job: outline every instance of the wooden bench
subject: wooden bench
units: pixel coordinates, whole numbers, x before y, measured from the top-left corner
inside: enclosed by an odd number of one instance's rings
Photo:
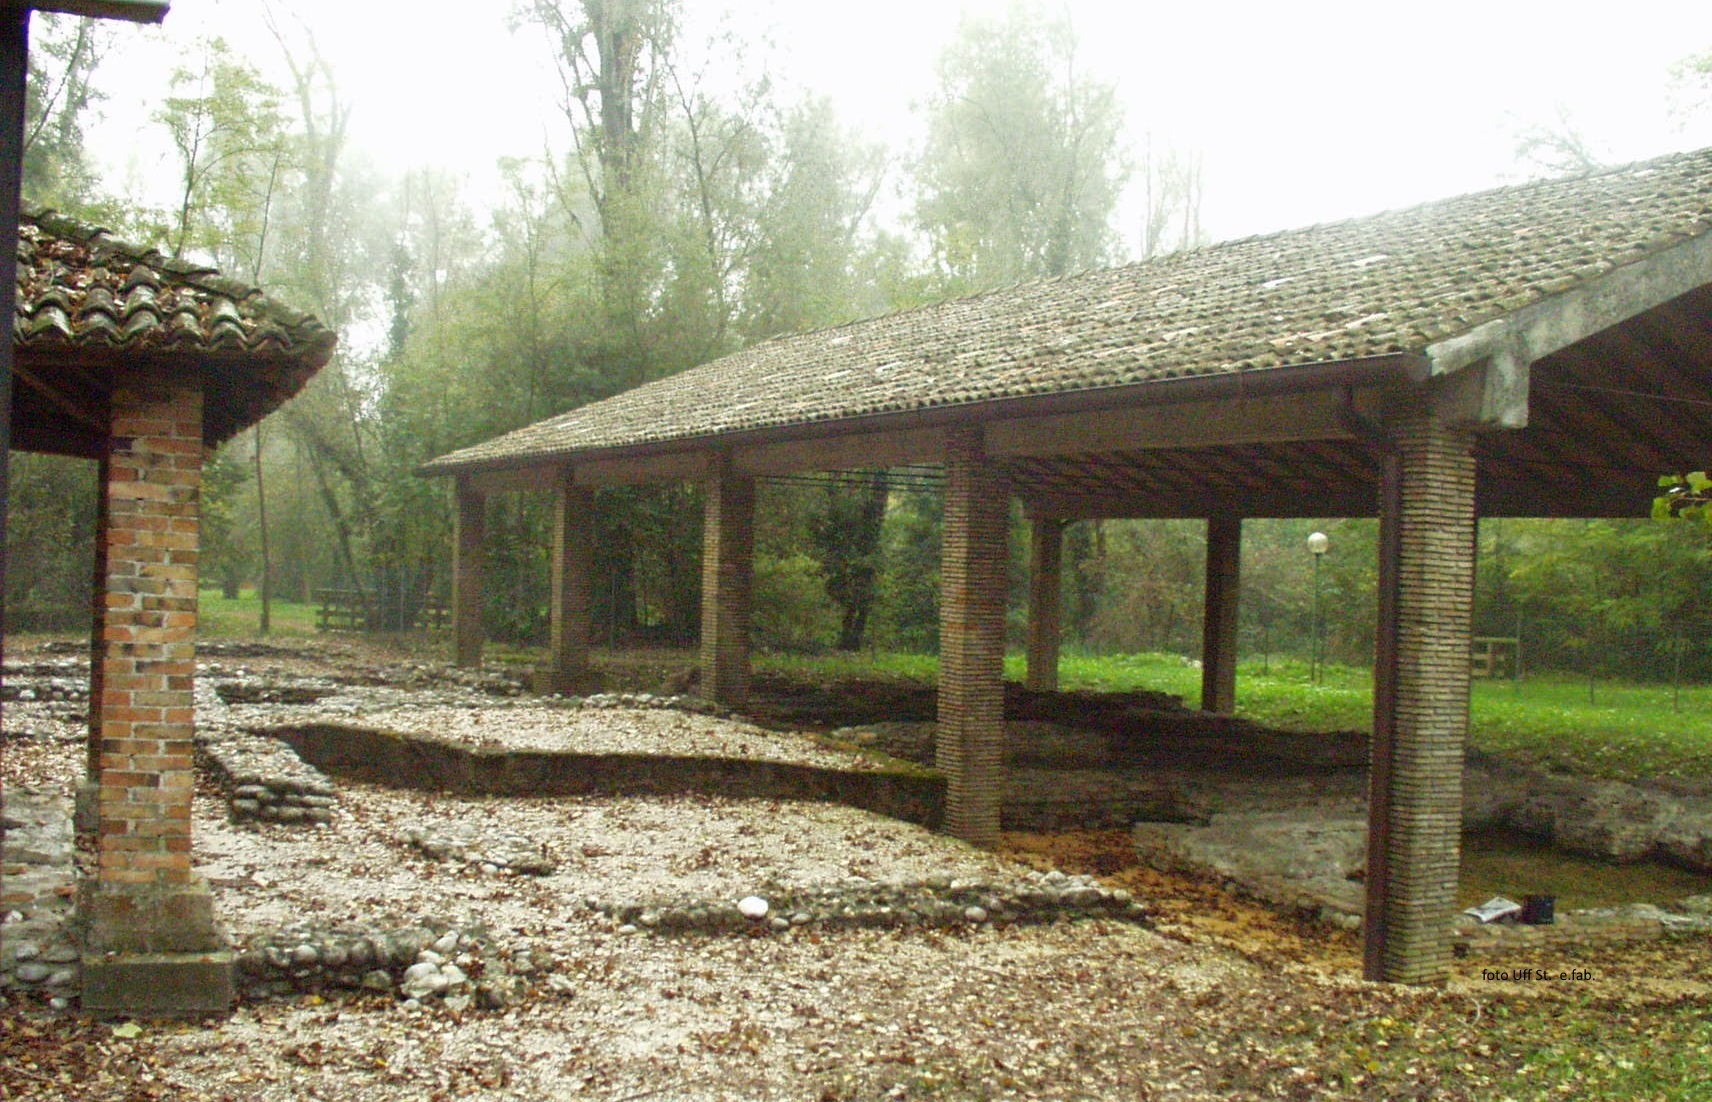
[[[368,630],[375,618],[372,597],[354,589],[317,589],[317,630]],[[414,615],[412,627],[424,629],[443,629],[450,621],[450,611],[445,601],[432,598],[423,602]]]
[[[1519,675],[1519,647],[1520,641],[1518,637],[1474,637],[1471,642],[1471,676],[1476,679],[1516,679]]]
[[[318,603],[317,630],[366,630],[370,619],[370,603],[364,594],[357,590],[341,589],[320,589],[316,593]]]

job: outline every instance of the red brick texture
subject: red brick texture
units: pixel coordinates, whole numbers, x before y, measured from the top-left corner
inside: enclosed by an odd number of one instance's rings
[[[111,451],[105,462],[96,557],[100,574],[97,589],[92,760],[98,800],[97,878],[104,884],[149,888],[185,885],[191,881],[190,843],[193,772],[193,696],[199,540],[199,492],[203,454],[201,390],[195,385],[130,381],[116,385],[111,398]]]
[[[586,681],[589,675],[590,600],[594,519],[594,494],[591,488],[577,485],[572,472],[563,474],[555,501],[551,571],[552,594],[550,649],[547,673],[549,685],[566,690]]]
[[[1208,520],[1205,578],[1205,602],[1202,647],[1202,711],[1229,715],[1234,711],[1240,616],[1240,562],[1242,523],[1240,516],[1219,516]]]
[[[1034,517],[1031,526],[1031,551],[1026,674],[1024,683],[1029,690],[1052,691],[1058,688],[1061,624],[1062,541],[1064,522],[1056,517]]]
[[[460,477],[455,490],[453,592],[454,660],[459,667],[480,668],[485,638],[483,624],[483,589],[485,565],[486,496]]]
[[[1424,399],[1389,418],[1401,467],[1401,512],[1381,522],[1400,526],[1396,600],[1395,718],[1388,793],[1374,792],[1375,802],[1389,799],[1390,832],[1384,846],[1388,884],[1370,880],[1370,909],[1384,915],[1377,956],[1384,981],[1435,984],[1448,978],[1459,867],[1462,769],[1469,703],[1470,641],[1474,573],[1475,469],[1472,432],[1451,424]]]
[[[940,604],[940,663],[936,765],[948,778],[945,831],[980,847],[995,845],[999,839],[1000,811],[1004,779],[1003,690],[1002,686],[1007,575],[1007,494],[985,458],[982,429],[977,427],[947,430],[945,445],[945,495]]]
[[[728,456],[716,460],[705,485],[700,660],[702,694],[729,706],[740,707],[748,701],[750,601],[753,571],[754,480],[731,472]]]

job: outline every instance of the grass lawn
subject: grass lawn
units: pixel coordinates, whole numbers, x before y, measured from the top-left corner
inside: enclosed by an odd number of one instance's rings
[[[1587,681],[1540,675],[1520,681],[1475,681],[1472,698],[1470,741],[1474,747],[1523,765],[1619,779],[1662,778],[1712,779],[1712,686],[1684,687],[1678,695],[1670,686],[1600,682],[1590,695]],[[1243,663],[1238,672],[1237,712],[1247,719],[1286,729],[1310,731],[1367,730],[1371,724],[1372,688],[1370,671],[1342,666],[1325,667],[1320,685],[1311,683],[1307,664],[1274,660],[1265,669],[1258,663]],[[1179,656],[1160,654],[1098,656],[1065,654],[1059,666],[1063,688],[1107,691],[1152,690],[1177,695],[1192,707],[1200,700],[1200,670]],[[937,660],[931,655],[762,656],[757,665],[809,678],[880,677],[929,682],[937,675]],[[1006,677],[1021,681],[1024,667],[1020,654],[1006,659]]]
[[[199,594],[199,635],[212,638],[253,638],[259,634],[261,601],[255,590],[244,589],[236,600],[223,597],[218,589],[202,589]],[[312,603],[289,602],[276,598],[270,602],[270,634],[289,637],[312,636],[316,634],[317,606]]]

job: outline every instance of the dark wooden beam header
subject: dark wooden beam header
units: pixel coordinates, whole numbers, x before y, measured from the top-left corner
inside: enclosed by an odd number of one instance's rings
[[[160,23],[168,13],[170,0],[35,0],[21,4],[15,0],[0,0],[0,7],[16,10],[20,8],[92,18],[121,20],[142,23]]]

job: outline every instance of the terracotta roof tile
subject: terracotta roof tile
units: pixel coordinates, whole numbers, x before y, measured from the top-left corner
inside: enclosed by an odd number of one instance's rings
[[[56,362],[70,363],[95,357],[112,369],[159,357],[190,358],[209,373],[204,436],[212,443],[230,436],[289,399],[331,357],[337,337],[320,322],[210,268],[121,241],[104,230],[51,211],[26,208],[19,227],[17,307],[13,334],[18,354],[51,374]]]
[[[1361,218],[1220,244],[1128,266],[1023,285],[826,330],[783,337],[436,459],[422,469],[429,474],[533,462],[610,448],[710,438],[729,433],[1157,381],[1412,353],[1712,230],[1712,150],[1672,156],[1587,176],[1508,187]]]

